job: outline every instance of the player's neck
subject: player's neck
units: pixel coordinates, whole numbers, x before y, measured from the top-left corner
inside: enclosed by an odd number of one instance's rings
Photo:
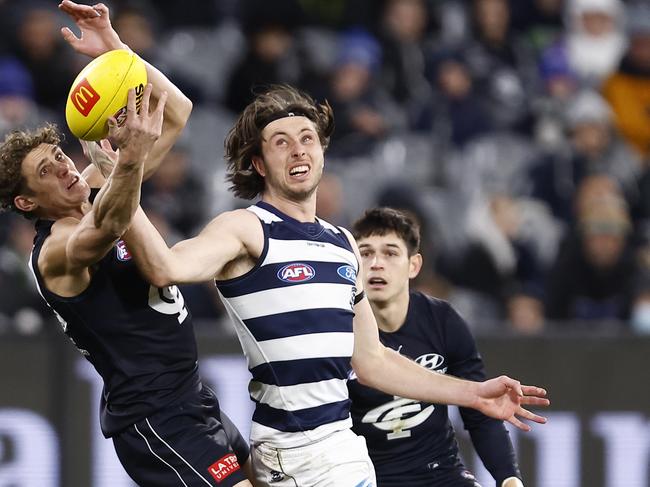
[[[375,302],[371,301],[371,306],[377,322],[379,329],[388,333],[396,332],[402,327],[405,322],[409,306],[409,295],[408,291],[402,292],[393,299],[382,302]]]
[[[271,194],[264,194],[261,200],[273,206],[283,213],[301,222],[307,222],[311,223],[315,222],[316,212],[316,201],[315,194],[304,200],[300,201],[293,200],[285,197]]]

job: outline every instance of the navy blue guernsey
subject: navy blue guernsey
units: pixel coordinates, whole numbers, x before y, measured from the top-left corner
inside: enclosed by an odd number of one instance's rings
[[[167,405],[191,390],[198,390],[200,383],[198,374],[196,345],[191,316],[178,289],[174,286],[161,289],[151,286],[140,274],[123,241],[119,240],[106,256],[91,268],[91,280],[89,286],[76,297],[60,297],[47,289],[38,268],[37,262],[44,242],[50,234],[53,221],[39,220],[36,224],[36,235],[30,262],[40,293],[55,313],[65,333],[79,350],[92,364],[105,382],[101,402],[100,421],[104,436],[110,437]]]
[[[353,430],[366,438],[369,452],[376,469],[378,487],[416,486],[431,486],[446,469],[463,467],[458,454],[458,447],[445,405],[432,404],[391,396],[361,385],[356,379],[348,382],[352,407]],[[380,330],[380,340],[388,347],[433,371],[482,382],[485,378],[484,367],[473,338],[466,324],[448,303],[411,291],[407,317],[401,328],[392,334]],[[489,418],[475,410],[459,408],[466,429],[470,432],[474,446],[486,467],[497,481],[497,486],[505,478],[520,475],[508,433],[502,422]]]

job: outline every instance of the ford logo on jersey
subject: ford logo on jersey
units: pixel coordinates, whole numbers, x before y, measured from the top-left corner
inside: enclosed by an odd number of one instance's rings
[[[338,275],[347,280],[353,283],[356,283],[356,272],[354,268],[352,266],[348,265],[342,265],[344,266],[340,266],[337,270]]]
[[[285,282],[294,283],[306,281],[312,279],[315,275],[314,269],[309,265],[301,263],[292,263],[283,267],[278,271],[277,276],[279,279]]]

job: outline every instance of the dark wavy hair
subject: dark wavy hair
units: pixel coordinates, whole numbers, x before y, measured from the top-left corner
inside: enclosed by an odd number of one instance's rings
[[[406,213],[389,207],[379,207],[367,210],[362,217],[354,223],[352,228],[355,239],[360,239],[376,235],[383,236],[389,233],[393,232],[404,241],[409,257],[414,255],[419,252],[420,246],[420,227],[416,220]]]
[[[334,126],[333,111],[328,103],[318,104],[307,94],[287,85],[274,85],[259,93],[240,115],[225,140],[225,156],[227,163],[226,180],[231,183],[230,190],[238,197],[250,200],[262,193],[265,187],[264,178],[253,168],[252,159],[255,155],[262,157],[261,134],[267,124],[285,116],[295,115],[308,117],[315,125],[323,150],[327,148]]]
[[[16,196],[22,193],[27,193],[31,194],[22,175],[22,163],[28,154],[41,144],[59,145],[62,139],[62,135],[54,124],[47,124],[35,130],[19,130],[8,133],[0,147],[0,209],[4,211],[9,210],[14,211],[28,218],[31,217],[31,213],[22,211],[15,207],[14,200]]]

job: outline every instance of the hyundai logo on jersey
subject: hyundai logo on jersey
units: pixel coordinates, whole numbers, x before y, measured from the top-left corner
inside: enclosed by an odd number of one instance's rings
[[[131,255],[124,241],[123,240],[119,240],[116,245],[117,256],[120,261],[126,261],[131,260]]]
[[[356,283],[356,272],[355,270],[352,266],[348,265],[342,265],[344,266],[340,266],[337,270],[337,273],[343,278],[353,283]]]
[[[315,275],[314,269],[309,265],[301,263],[292,263],[281,268],[278,272],[277,277],[284,282],[294,283],[306,281],[312,279]]]

